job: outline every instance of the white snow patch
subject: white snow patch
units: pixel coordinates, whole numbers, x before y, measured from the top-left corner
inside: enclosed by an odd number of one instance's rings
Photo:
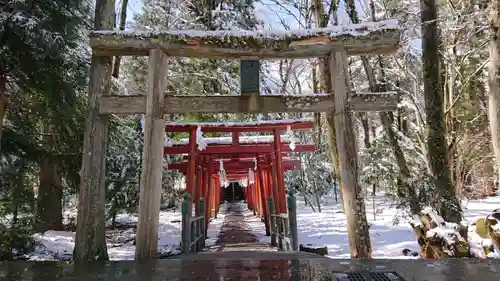
[[[346,218],[342,211],[341,203],[329,198],[325,202],[333,202],[322,207],[322,212],[313,212],[309,206],[305,206],[303,199],[298,197],[298,213],[297,217],[299,232],[299,244],[309,244],[328,247],[328,256],[332,258],[350,258],[349,247],[346,224]],[[391,200],[382,195],[377,195],[374,200],[370,199],[366,201],[366,208],[367,216],[370,226],[370,234],[373,251],[373,258],[406,259],[415,257],[403,255],[402,250],[407,249],[415,252],[419,252],[419,247],[410,225],[404,219],[398,224],[393,223],[399,212],[391,205]],[[49,231],[41,235],[36,235],[35,238],[43,244],[33,255],[32,260],[44,260],[49,259],[48,253],[56,253],[60,256],[66,256],[71,257],[74,245],[74,232]],[[159,250],[176,252],[180,243],[181,219],[181,212],[162,211],[160,215],[159,240]],[[108,238],[108,252],[112,260],[133,260],[135,248],[131,243],[117,246],[115,245],[134,237],[134,231],[125,231]],[[465,218],[470,222],[487,216],[495,209],[500,208],[500,196],[470,201],[464,210]],[[211,220],[208,231],[207,247],[215,244],[225,216],[225,204],[223,204],[217,219]],[[265,236],[265,224],[248,210],[244,214],[260,242],[270,243],[270,237]],[[479,251],[481,246],[492,242],[488,239],[482,239],[469,233],[468,237],[474,252]],[[138,221],[136,216],[124,215],[119,218],[121,223]],[[500,257],[499,248],[488,257]]]
[[[270,135],[266,135],[264,136],[239,136],[239,144],[265,143],[270,143],[274,141],[274,136]],[[204,148],[209,144],[232,144],[232,137],[221,137],[203,138],[202,136]],[[165,146],[184,145],[189,144],[189,138],[183,138],[178,141],[167,143],[165,143]],[[288,135],[281,135],[281,143],[289,143],[290,139]],[[198,135],[197,138],[198,149],[201,150],[198,141]]]
[[[167,126],[178,127],[199,127],[197,126],[206,127],[238,127],[266,125],[291,125],[299,123],[308,122],[313,122],[313,118],[305,118],[301,119],[295,119],[273,120],[261,120],[257,121],[235,122],[171,122],[167,123]]]
[[[42,244],[37,247],[31,257],[32,260],[47,260],[56,258],[71,259],[74,247],[75,240],[75,233],[67,231],[48,231],[42,234],[37,234],[33,237]],[[161,211],[160,214],[158,233],[158,251],[164,253],[176,254],[180,253],[181,225],[181,211]],[[110,260],[133,260],[135,253],[135,245],[133,245],[135,234],[135,229],[129,229],[122,232],[119,231],[107,232],[107,242],[108,252]],[[208,238],[206,241],[207,245],[213,244],[217,239],[224,218],[224,214],[219,214],[217,219],[211,219],[207,233]],[[118,217],[118,221],[121,225],[137,223],[137,215],[122,215]]]
[[[333,37],[346,35],[355,36],[364,36],[376,31],[387,30],[399,30],[400,26],[397,20],[386,20],[377,22],[365,22],[357,24],[330,26],[332,27],[305,29],[277,30],[266,30],[262,29],[256,30],[217,30],[213,31],[197,30],[162,30],[152,27],[151,30],[99,30],[90,32],[90,36],[109,35],[131,36],[138,37],[152,37],[162,35],[168,35],[189,38],[194,38],[211,37],[224,39],[230,37],[249,37],[276,40],[280,40],[290,38],[299,39],[314,36],[329,36]]]

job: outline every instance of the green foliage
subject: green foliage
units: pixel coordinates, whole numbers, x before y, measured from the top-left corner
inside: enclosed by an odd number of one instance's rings
[[[0,120],[3,124],[0,154],[0,251],[0,259],[11,259],[30,252],[34,244],[31,237],[36,209],[34,190],[38,183],[39,165],[45,159],[53,159],[62,169],[60,176],[66,185],[74,192],[79,179],[83,126],[84,99],[82,93],[86,86],[89,54],[84,47],[84,37],[89,24],[90,1],[67,1],[55,0],[53,1],[5,1],[0,4],[0,75],[5,75],[7,81],[6,90],[5,120]]]
[[[488,226],[485,219],[483,218],[481,218],[477,220],[475,224],[476,226],[476,231],[479,236],[484,239],[490,238]]]
[[[139,181],[141,168],[143,137],[141,131],[141,125],[138,119],[129,117],[123,118],[114,117],[110,121],[109,135],[110,139],[106,157],[106,184],[107,190],[106,194],[108,215],[114,225],[116,216],[120,211],[135,212],[138,205],[139,189]]]
[[[388,139],[384,137],[373,139],[371,147],[362,151],[361,158],[361,162],[365,164],[361,174],[361,181],[370,186],[374,184],[385,189],[391,193],[395,194],[398,188],[397,179],[399,175],[399,171],[392,151]]]
[[[25,159],[3,153],[0,159],[0,260],[9,260],[17,258],[31,251],[35,245],[31,235],[33,234],[33,218],[32,213],[34,208],[33,192],[32,187],[35,182],[34,178],[29,175],[33,172],[33,166],[28,163]]]
[[[29,253],[33,250],[35,246],[35,242],[32,236],[33,233],[32,228],[33,221],[29,218],[24,218],[17,221],[16,224],[12,225],[0,223],[0,260],[10,260],[18,258],[24,255]]]

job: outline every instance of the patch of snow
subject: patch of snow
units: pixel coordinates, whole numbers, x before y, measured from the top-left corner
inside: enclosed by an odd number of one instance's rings
[[[395,223],[399,214],[389,198],[382,195],[378,195],[373,199],[366,200],[366,208],[367,216],[370,226],[370,234],[373,251],[373,258],[406,259],[419,258],[402,254],[407,249],[412,252],[419,252],[419,247],[410,225],[405,221]],[[332,202],[322,206],[322,212],[313,212],[311,208],[305,205],[303,198],[297,196],[297,218],[299,234],[299,244],[308,244],[328,247],[328,256],[332,258],[350,258],[349,246],[346,223],[346,218],[343,213],[341,203],[330,198],[325,202]],[[44,260],[53,259],[56,255],[60,259],[70,259],[73,251],[74,243],[74,233],[62,231],[49,231],[41,235],[35,235],[35,239],[41,243],[32,256],[31,260]],[[175,254],[179,252],[181,225],[181,215],[179,211],[162,211],[160,215],[159,238],[158,250]],[[110,259],[115,260],[129,260],[134,258],[135,247],[132,242],[136,232],[130,229],[113,233],[108,232],[107,242]],[[470,200],[464,211],[464,216],[470,222],[483,218],[491,214],[492,210],[500,207],[500,196],[477,200]],[[261,219],[253,215],[250,210],[246,210],[244,214],[258,240],[263,243],[270,243],[270,237],[265,235],[265,226]],[[220,232],[225,215],[225,204],[223,204],[217,219],[212,219],[209,224],[208,235],[206,242],[207,246],[214,245]],[[473,225],[469,230],[468,237],[473,253],[479,257],[485,256],[482,246],[492,245],[491,239],[483,239],[476,234]],[[133,224],[137,222],[137,217],[130,215],[122,215],[118,217],[120,225]],[[453,229],[457,225],[444,223],[441,228],[443,232]],[[494,252],[487,256],[500,258],[500,250],[494,247]]]
[[[71,260],[75,241],[75,233],[67,231],[48,231],[42,234],[38,234],[34,235],[35,240],[40,244],[30,256],[32,260]],[[180,253],[181,225],[181,215],[180,211],[160,211],[158,234],[158,251],[166,255],[174,255]],[[124,231],[107,231],[107,247],[110,260],[134,260],[135,248],[134,242],[135,234],[135,229],[131,228]],[[224,218],[224,214],[219,214],[217,219],[212,219],[209,223],[207,244],[215,243]],[[136,225],[138,217],[134,215],[120,215],[117,219],[119,225]]]
[[[404,259],[413,259],[419,257],[407,256],[403,255],[402,250],[407,249],[418,253],[420,249],[412,229],[410,225],[405,221],[395,224],[395,219],[399,215],[398,211],[392,204],[393,202],[388,198],[382,195],[377,195],[373,201],[371,198],[366,201],[366,210],[368,221],[370,225],[370,234],[373,253],[373,258]],[[305,206],[303,198],[297,196],[297,203],[298,209],[297,219],[299,231],[299,244],[310,244],[328,247],[328,256],[332,258],[350,258],[349,246],[347,233],[346,218],[342,210],[342,206],[340,202],[336,202],[332,197],[325,201],[332,203],[322,207],[322,212],[313,212],[309,206]],[[480,200],[470,200],[468,206],[464,213],[465,218],[470,222],[486,217],[494,209],[500,207],[500,196],[498,197],[492,197]],[[482,240],[482,246],[489,242]],[[419,219],[414,221],[418,223]]]
[[[309,122],[313,122],[313,118],[304,118],[302,119],[296,119],[274,120],[264,120],[241,122],[171,122],[167,123],[167,126],[176,127],[199,127],[197,126],[206,127],[243,127],[265,125],[291,125],[299,123]]]
[[[256,30],[217,30],[213,31],[197,30],[160,30],[157,28],[150,28],[153,30],[103,30],[91,31],[89,36],[109,35],[113,35],[137,37],[143,37],[166,36],[166,35],[175,36],[187,39],[192,38],[214,37],[222,39],[232,37],[247,37],[276,40],[280,40],[288,38],[298,39],[316,36],[328,36],[333,37],[349,35],[350,36],[366,36],[373,32],[388,30],[399,30],[400,26],[397,20],[385,20],[377,22],[365,22],[357,24],[341,25],[327,27],[323,28],[303,29],[277,30],[266,30],[262,29]],[[158,31],[152,31],[156,29]]]
[[[219,213],[216,218],[212,218],[209,223],[209,225],[207,230],[207,234],[206,245],[208,247],[215,245],[218,239],[219,234],[221,230],[225,218],[226,208],[226,204],[222,204],[220,207]]]
[[[202,151],[206,149],[207,145],[207,143],[203,136],[203,133],[201,129],[201,126],[198,126],[196,132],[196,142],[198,150]],[[189,144],[189,141],[188,142]]]
[[[263,136],[239,136],[239,143],[242,144],[267,143],[270,143],[274,141],[274,136],[270,135]],[[210,138],[203,138],[204,145],[213,144],[232,144],[232,137],[214,137]],[[185,145],[189,144],[189,138],[183,138],[178,141],[172,142],[169,146],[181,145]],[[289,143],[290,139],[288,135],[281,135],[281,143]],[[200,144],[198,144],[198,135],[197,138],[198,149],[200,150]]]

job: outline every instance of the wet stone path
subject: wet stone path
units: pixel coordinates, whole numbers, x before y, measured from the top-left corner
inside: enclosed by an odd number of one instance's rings
[[[224,221],[215,247],[212,251],[224,252],[235,251],[276,251],[276,249],[267,244],[260,242],[256,236],[252,232],[251,226],[248,222],[248,218],[252,215],[246,211],[246,204],[239,202],[227,202],[227,207]]]

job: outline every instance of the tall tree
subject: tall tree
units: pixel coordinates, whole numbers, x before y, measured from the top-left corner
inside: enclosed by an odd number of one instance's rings
[[[461,221],[461,208],[455,192],[455,188],[452,181],[449,164],[448,149],[446,139],[446,128],[444,116],[444,100],[443,85],[441,82],[441,66],[442,60],[439,53],[440,47],[440,37],[439,33],[437,8],[435,0],[421,0],[422,44],[423,78],[426,114],[426,120],[428,132],[427,137],[427,146],[430,170],[434,178],[434,183],[436,191],[436,196],[438,211],[445,220],[458,223]]]
[[[489,69],[489,80],[488,107],[489,119],[492,141],[495,157],[497,169],[497,174],[500,175],[500,0],[491,0],[489,5],[490,11],[489,18],[490,36],[489,50],[490,54]]]
[[[62,224],[62,176],[70,171],[67,159],[76,159],[74,152],[79,150],[80,145],[73,146],[78,137],[79,119],[76,114],[81,104],[81,97],[79,93],[86,81],[86,58],[84,50],[81,45],[88,18],[88,3],[84,1],[56,1],[45,2],[4,2],[1,7],[0,39],[2,46],[0,52],[0,131],[3,131],[3,123],[9,123],[11,128],[27,125],[31,127],[30,135],[25,137],[41,150],[38,155],[30,155],[30,159],[36,159],[40,168],[37,213],[39,230],[60,229]],[[17,113],[25,116],[23,118],[16,118]]]
[[[108,116],[99,115],[97,100],[100,94],[109,92],[111,85],[112,63],[114,57],[102,57],[92,56],[90,74],[87,115],[85,126],[85,131],[81,175],[81,180],[78,204],[77,225],[73,258],[77,262],[82,262],[96,260],[109,260],[105,237],[105,157],[107,148],[108,128]],[[95,10],[94,29],[99,30],[113,29],[115,25],[115,0],[97,0]]]

